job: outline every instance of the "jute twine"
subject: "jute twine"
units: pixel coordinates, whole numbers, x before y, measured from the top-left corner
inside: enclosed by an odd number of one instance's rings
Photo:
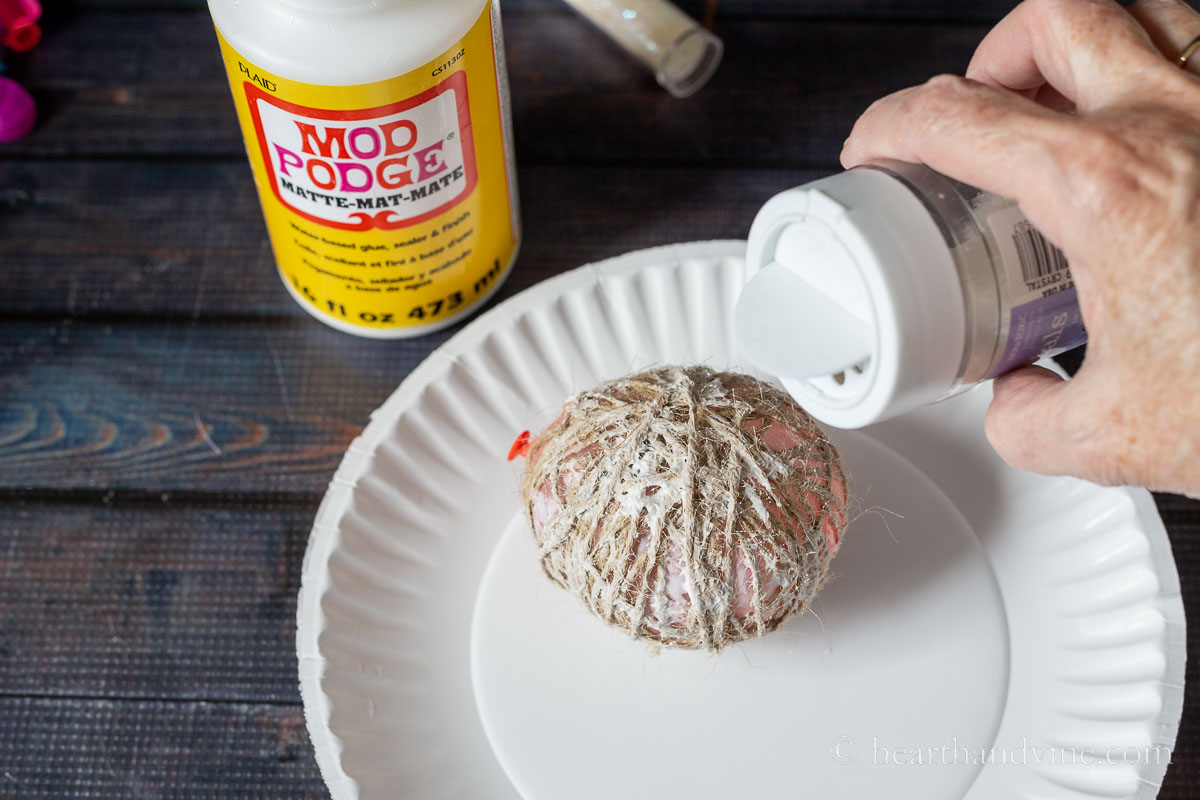
[[[521,491],[546,575],[572,593],[602,619],[631,633],[674,646],[719,651],[724,645],[773,631],[786,617],[806,607],[824,582],[846,519],[847,494],[840,457],[827,437],[788,395],[747,375],[672,365],[610,382],[568,399],[557,421],[533,440]]]

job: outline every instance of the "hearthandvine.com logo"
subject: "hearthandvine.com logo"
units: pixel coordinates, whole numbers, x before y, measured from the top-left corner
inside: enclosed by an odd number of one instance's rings
[[[862,746],[853,736],[839,736],[832,740],[828,752],[833,762],[847,765],[861,762],[881,766],[980,765],[1042,766],[1047,765],[1077,765],[1094,766],[1111,765],[1138,766],[1150,764],[1170,764],[1171,751],[1169,747],[1154,744],[1133,746],[1081,747],[1057,745],[1052,737],[1048,745],[1031,745],[1026,736],[1013,746],[972,747],[953,737],[947,742],[930,745],[905,744],[897,745],[882,742],[876,736]]]

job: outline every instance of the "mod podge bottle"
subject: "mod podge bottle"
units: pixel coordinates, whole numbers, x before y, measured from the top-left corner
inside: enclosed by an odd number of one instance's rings
[[[508,275],[521,239],[511,142],[509,98],[497,0],[209,0],[278,270],[291,295],[310,313],[339,330],[377,338],[414,336],[448,325],[480,306]]]
[[[953,395],[980,382],[1084,343],[1087,337],[1067,260],[1025,217],[1016,202],[949,179],[924,166],[888,161],[854,169],[780,193],[763,206],[751,227],[746,258],[746,282],[735,312],[735,331],[741,351],[756,366],[779,377],[792,395],[815,417],[835,427],[856,428],[886,419]]]

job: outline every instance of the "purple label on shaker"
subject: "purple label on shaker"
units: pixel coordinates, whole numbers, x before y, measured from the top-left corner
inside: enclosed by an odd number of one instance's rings
[[[1016,204],[990,214],[988,221],[1001,257],[1002,275],[998,278],[1006,283],[1011,306],[1007,336],[996,367],[987,377],[995,377],[1019,367],[1083,344],[1087,338],[1069,265],[1063,252],[1044,237],[1025,217]]]
[[[1087,338],[1074,286],[1070,285],[1046,296],[1035,298],[1012,308],[1008,339],[997,367],[988,377],[994,377],[1044,357],[1048,357],[1083,344]]]

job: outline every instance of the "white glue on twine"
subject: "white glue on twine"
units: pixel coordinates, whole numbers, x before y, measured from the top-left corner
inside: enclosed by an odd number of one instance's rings
[[[764,204],[751,227],[746,260],[746,285],[735,309],[734,329],[742,354],[755,366],[779,377],[787,390],[814,418],[836,427],[857,429],[954,395],[985,380],[1085,343],[1087,337],[1066,258],[1029,223],[1014,201],[951,180],[923,166],[889,161],[854,169],[783,192]]]

